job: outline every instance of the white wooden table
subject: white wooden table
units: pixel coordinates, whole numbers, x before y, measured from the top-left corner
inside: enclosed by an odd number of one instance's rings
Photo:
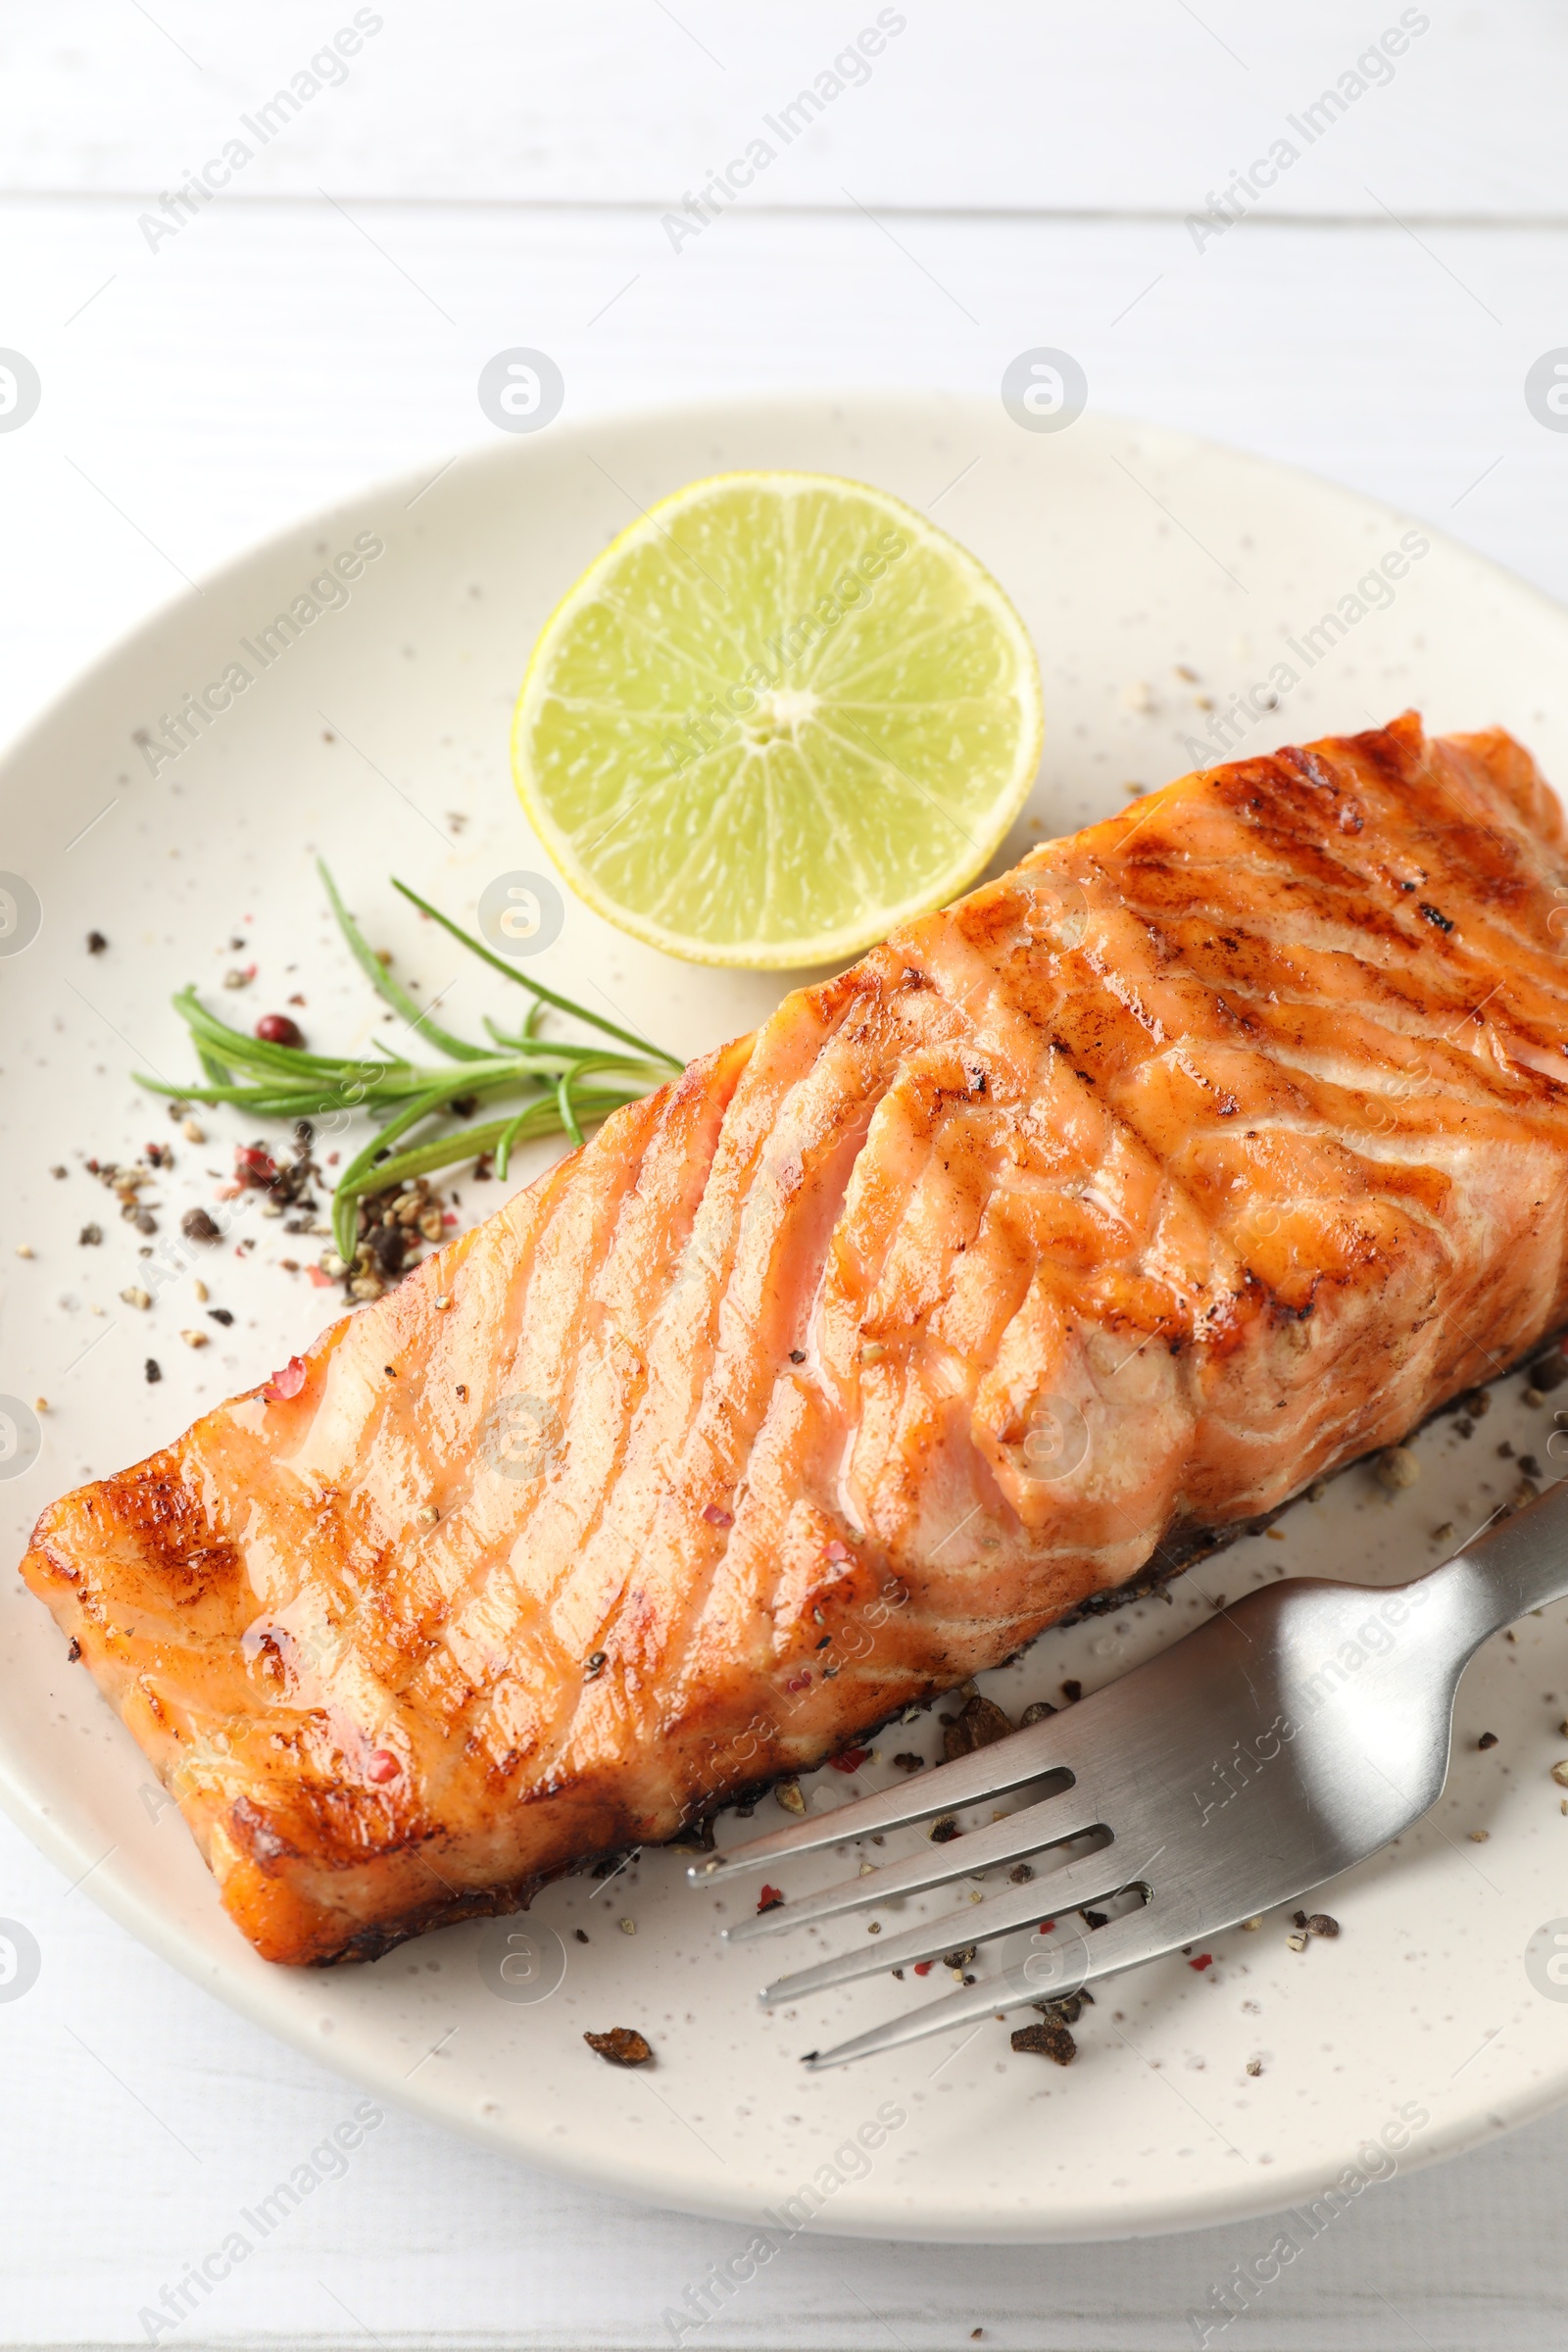
[[[19,725],[110,637],[247,540],[351,486],[484,436],[474,379],[498,348],[543,346],[565,372],[567,413],[795,382],[937,383],[992,391],[1015,352],[1051,343],[1081,359],[1095,402],[1242,444],[1383,495],[1568,597],[1568,443],[1526,407],[1526,369],[1568,338],[1567,21],[1543,0],[1276,11],[1235,0],[1131,0],[1099,13],[1043,0],[739,12],[706,0],[580,0],[570,12],[500,0],[221,13],[187,0],[78,0],[74,10],[8,10],[0,125],[5,260],[0,338],[40,371],[38,414],[1,441],[0,718]],[[0,1823],[0,1914],[28,1922],[45,1956],[36,1987],[0,2010],[0,2346],[143,2344],[142,2309],[350,2110],[358,2094],[210,2002],[124,1937]],[[642,2346],[669,2341],[660,2316],[736,2238],[727,2227],[620,2207],[395,2116],[171,2338],[196,2345]],[[1447,2167],[1372,2189],[1225,2339],[1276,2347],[1561,2345],[1568,2320],[1559,2247],[1568,2114]],[[690,2343],[813,2346],[1174,2346],[1196,2340],[1184,2315],[1268,2235],[1253,2226],[1137,2246],[991,2251],[800,2240]],[[761,140],[752,183],[694,223],[685,202]],[[198,211],[173,193],[214,157],[229,184]],[[880,24],[864,74],[843,53]],[[1200,220],[1230,186],[1234,225]]]

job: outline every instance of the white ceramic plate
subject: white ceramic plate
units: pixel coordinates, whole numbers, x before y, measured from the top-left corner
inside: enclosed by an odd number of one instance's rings
[[[1458,548],[1342,491],[1152,429],[1085,416],[1061,432],[1022,430],[997,403],[860,395],[683,411],[512,439],[297,527],[171,608],[86,676],[0,768],[4,864],[37,893],[38,936],[0,962],[4,1205],[0,1391],[48,1398],[39,1455],[0,1485],[10,1557],[53,1494],[136,1459],[312,1337],[338,1301],[278,1262],[320,1249],[256,1220],[257,1247],[203,1261],[212,1295],[236,1320],[198,1354],[177,1334],[204,1319],[187,1280],[131,1308],[143,1241],[81,1163],[129,1157],[151,1137],[174,1144],[154,1249],[230,1166],[236,1123],[213,1114],[210,1149],[187,1146],[130,1069],[195,1074],[169,994],[185,979],[247,1019],[299,994],[312,1040],[354,1048],[379,1018],[329,927],[311,866],[324,853],[370,931],[469,1030],[509,993],[419,925],[385,883],[397,870],[466,918],[496,873],[541,864],[509,786],[506,724],[532,635],[563,589],[635,510],[696,475],[738,465],[823,468],[871,479],[935,514],[996,571],[1034,633],[1046,678],[1047,757],[1031,806],[998,864],[1197,763],[1214,711],[1255,687],[1241,750],[1380,721],[1412,702],[1440,728],[1506,722],[1563,776],[1568,739],[1551,686],[1568,660],[1568,617]],[[546,1890],[531,1917],[564,1937],[564,1982],[531,2004],[497,1993],[493,1925],[431,1935],[369,1967],[298,1974],[260,1963],[225,1921],[179,1819],[33,1600],[5,1579],[0,1763],[5,1803],[62,1867],[169,1960],[277,2033],[379,2091],[525,2157],[645,2200],[749,2219],[811,2186],[816,2230],[932,2239],[1076,2238],[1176,2230],[1308,2200],[1352,2165],[1362,2179],[1459,2148],[1568,2095],[1568,2005],[1534,1988],[1524,1947],[1564,1903],[1568,1831],[1549,1773],[1568,1691],[1563,1610],[1492,1643],[1465,1679],[1449,1791],[1426,1825],[1320,1897],[1345,1933],[1294,1955],[1281,1917],[1220,1938],[1201,1972],[1175,1956],[1102,1993],[1070,2071],[1011,2054],[1003,2026],[817,2078],[797,2061],[926,1989],[873,1978],[796,2017],[755,2011],[759,1957],[719,1949],[715,1894],[689,1891],[673,1855]],[[1158,1599],[1047,1638],[986,1687],[1011,1709],[1076,1676],[1091,1690],[1193,1625],[1214,1597],[1290,1570],[1394,1581],[1438,1557],[1434,1527],[1475,1524],[1515,1482],[1496,1442],[1543,1448],[1549,1413],[1524,1408],[1514,1380],[1469,1441],[1447,1420],[1422,1441],[1423,1482],[1394,1504],[1359,1471],[1287,1518],[1284,1540],[1239,1545]],[[540,973],[631,1013],[683,1054],[744,1028],[777,1001],[778,981],[670,963],[573,907]],[[364,532],[385,549],[265,670],[245,646]],[[137,739],[238,660],[254,678],[179,757],[150,767]],[[618,2024],[647,2030],[658,2067],[625,2074],[588,2054],[581,2034]],[[934,1746],[936,1715],[879,1746]],[[225,997],[222,971],[256,963],[253,987]],[[1401,547],[1408,561],[1393,588],[1368,580]],[[868,2159],[853,2141],[882,2112],[884,2137]],[[496,1203],[465,1185],[465,1214]]]

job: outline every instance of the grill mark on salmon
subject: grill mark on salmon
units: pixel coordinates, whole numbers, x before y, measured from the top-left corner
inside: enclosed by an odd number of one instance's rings
[[[1390,1442],[1568,1320],[1568,895],[1561,811],[1525,751],[1498,732],[1429,743],[1411,714],[1387,729],[1207,770],[1027,859],[1010,874],[901,932],[843,976],[790,997],[757,1035],[708,1055],[312,1348],[297,1397],[237,1396],[138,1467],[72,1494],[43,1513],[23,1568],[179,1801],[236,1923],[268,1958],[312,1964],[368,1956],[432,1924],[514,1906],[584,1859],[670,1835],[721,1799],[815,1762],[887,1718],[1275,1510],[1307,1481]]]

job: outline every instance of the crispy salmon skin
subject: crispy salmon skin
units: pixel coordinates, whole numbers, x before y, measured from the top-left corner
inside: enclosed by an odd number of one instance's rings
[[[227,1402],[136,1468],[74,1492],[42,1514],[23,1569],[175,1795],[235,1921],[267,1958],[304,1964],[368,1956],[432,1924],[519,1905],[551,1875],[635,1842],[664,1839],[723,1796],[817,1761],[901,1708],[1000,1661],[1071,1609],[1407,1431],[1443,1400],[1516,1359],[1568,1315],[1568,870],[1560,810],[1526,752],[1501,732],[1430,741],[1409,713],[1388,728],[1194,773],[903,931],[840,977],[790,995],[757,1034],[700,1058],[383,1298],[327,1329],[295,1373]]]

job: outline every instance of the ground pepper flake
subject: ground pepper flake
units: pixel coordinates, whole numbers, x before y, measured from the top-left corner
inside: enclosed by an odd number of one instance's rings
[[[617,2027],[603,2034],[585,2033],[583,2038],[594,2051],[609,2063],[622,2067],[635,2067],[649,2062],[654,2055],[652,2045],[639,2031]]]
[[[1374,1477],[1391,1493],[1406,1490],[1418,1482],[1421,1475],[1421,1462],[1416,1453],[1407,1446],[1394,1446],[1384,1451],[1374,1466]]]
[[[1188,1966],[1197,1973],[1202,1973],[1213,1965],[1213,1955],[1206,1952],[1189,1960]]]
[[[263,1145],[252,1146],[236,1145],[234,1152],[235,1180],[242,1188],[269,1189],[276,1182],[279,1172],[274,1161]]]
[[[843,1751],[829,1760],[833,1768],[845,1774],[856,1774],[867,1760],[870,1754],[869,1747],[853,1747]]]
[[[1076,2056],[1076,2043],[1070,2032],[1064,2025],[1044,2019],[1041,2023],[1020,2028],[1011,2034],[1010,2044],[1015,2053],[1044,2055],[1062,2067],[1069,2065]]]
[[[781,1906],[785,1900],[784,1891],[764,1883],[756,1908],[760,1915]]]
[[[968,1698],[957,1717],[944,1720],[944,1761],[953,1761],[1010,1735],[1014,1727],[1005,1712],[992,1700],[977,1693]]]
[[[297,1396],[306,1386],[307,1368],[303,1358],[295,1356],[264,1386],[263,1395],[266,1401],[288,1400]]]

